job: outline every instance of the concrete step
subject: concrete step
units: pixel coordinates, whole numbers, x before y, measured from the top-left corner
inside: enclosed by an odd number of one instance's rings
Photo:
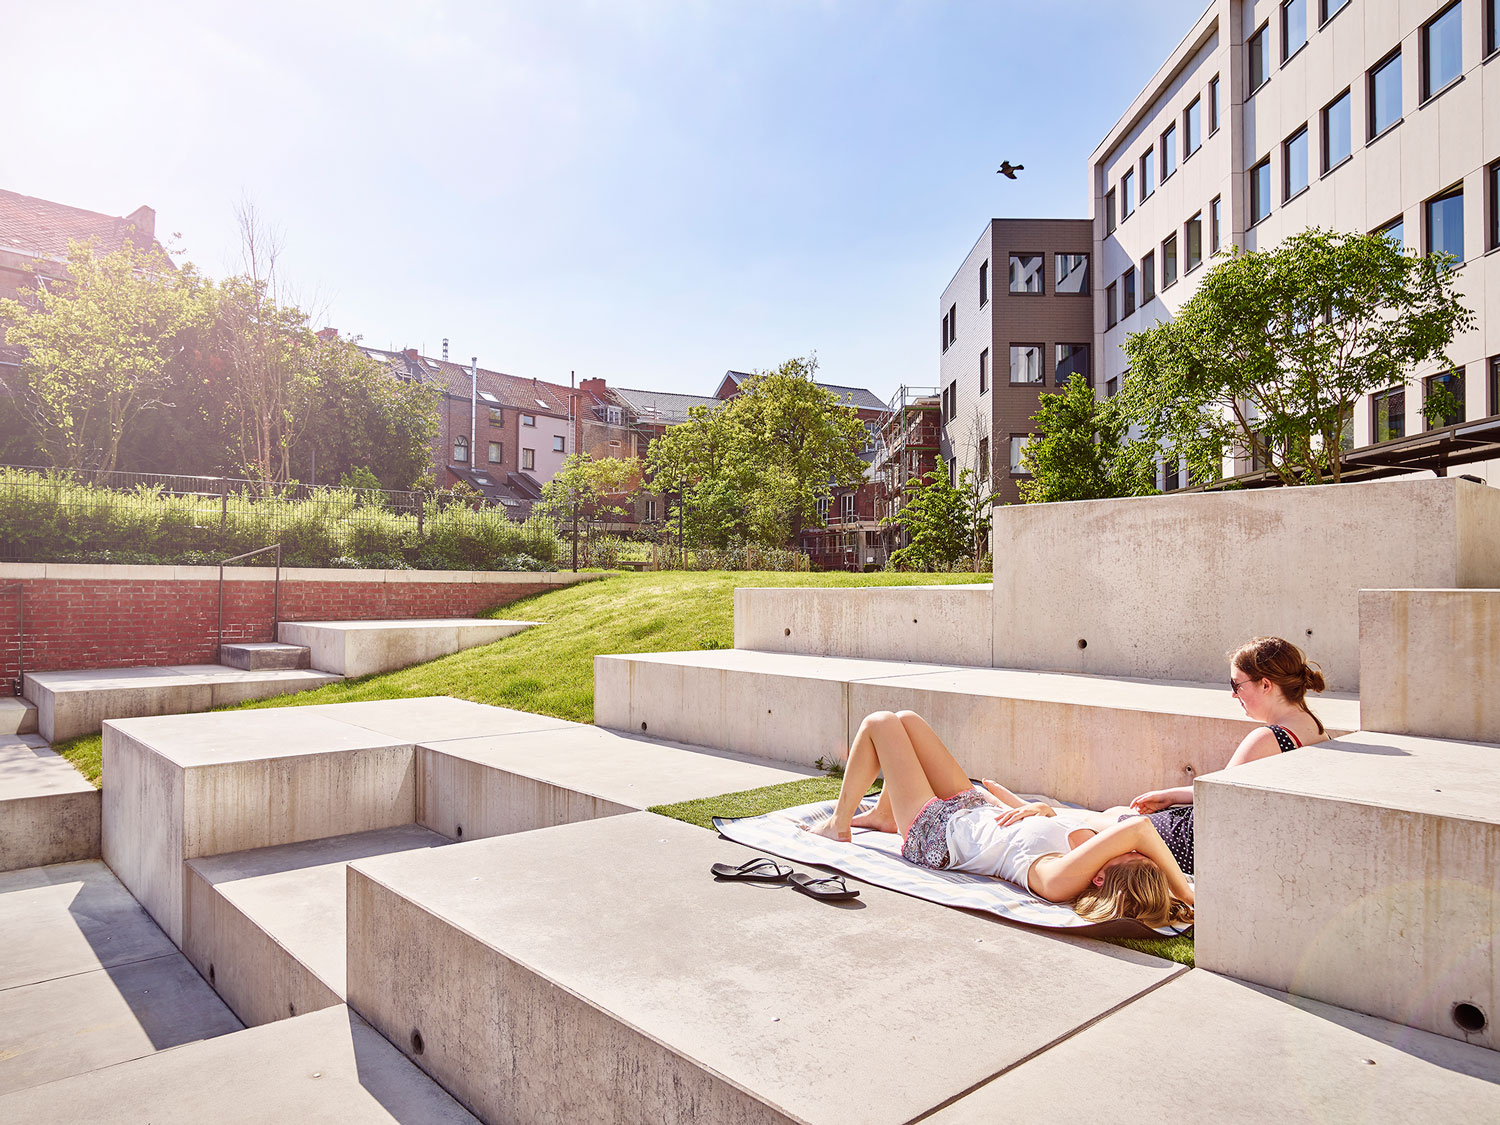
[[[340,680],[339,676],[318,671],[279,669],[248,671],[215,664],[28,673],[25,677],[27,697],[36,702],[41,736],[53,743],[99,731],[104,720],[198,712],[229,704],[299,692]]]
[[[223,645],[220,650],[220,662],[226,666],[243,670],[284,669],[305,669],[310,667],[310,651],[304,646],[267,642],[263,643],[244,643]]]
[[[186,923],[183,950],[200,973],[248,1027],[281,1020],[343,1003],[345,991],[345,870],[350,860],[449,843],[446,838],[412,824],[399,827],[189,860],[186,865]]]
[[[1196,953],[1198,966],[1470,1043],[1500,1050],[1500,955],[1495,920],[1500,913],[1500,745],[1362,732],[1198,779],[1195,786],[1197,895]]]
[[[1317,1002],[1306,1001],[1195,968],[1106,1016],[1103,1020],[1003,1074],[927,1119],[933,1125],[984,1125],[1014,1118],[1018,1110],[1041,1111],[1043,1120],[1080,1120],[1098,1116],[1100,1090],[1109,1090],[1112,1120],[1141,1123],[1159,1120],[1159,1106],[1170,1106],[1175,1119],[1206,1122],[1257,1121],[1319,1125],[1332,1121],[1401,1125],[1414,1121],[1500,1121],[1500,1054]],[[1159,1066],[1149,1060],[1153,1046],[1170,1054]]]
[[[800,655],[735,649],[603,656],[595,658],[595,722],[600,726],[805,765],[842,758],[861,719],[872,711],[910,709],[925,716],[972,776],[992,776],[1021,791],[1043,792],[1096,809],[1125,803],[1144,789],[1189,783],[1195,775],[1221,769],[1240,740],[1253,727],[1225,685]],[[1358,698],[1330,692],[1312,704],[1330,730],[1342,733],[1358,728]]]
[[[158,1125],[262,1125],[267,1122],[337,1122],[341,1125],[476,1125],[475,1119],[356,1015],[341,1005],[266,1027],[248,1029],[0,1097],[0,1120],[39,1122],[125,1122]]]
[[[503,639],[532,627],[533,622],[480,619],[415,619],[401,620],[282,622],[277,629],[280,642],[309,648],[312,668],[352,678],[397,669]]]
[[[0,735],[0,872],[94,858],[100,855],[100,792],[70,764],[51,750],[39,735]]]
[[[701,829],[644,812],[356,862],[349,865],[349,1004],[478,1116],[491,1121],[846,1121],[855,1097],[862,1122],[909,1122],[1185,970],[1181,966],[1114,947],[1056,938],[868,886],[847,909],[812,901],[789,887],[716,882],[707,871],[712,862],[742,862],[754,853]],[[962,1003],[933,1003],[934,989],[961,989]]]
[[[0,736],[32,734],[38,732],[38,715],[36,706],[23,697],[5,695],[0,697]]]
[[[0,1032],[0,1095],[38,1086],[239,1029],[241,1024],[101,862],[55,864],[0,875]],[[15,1115],[0,1107],[0,1120],[76,1120],[55,1110],[41,1115]],[[97,1120],[121,1120],[108,1113]]]

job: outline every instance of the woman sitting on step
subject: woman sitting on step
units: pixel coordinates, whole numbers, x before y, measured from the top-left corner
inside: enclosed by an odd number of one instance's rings
[[[1078,811],[1024,801],[996,782],[988,781],[978,790],[926,721],[913,712],[876,712],[864,718],[850,750],[838,801],[832,818],[811,830],[835,840],[850,841],[852,825],[903,834],[903,857],[922,866],[987,875],[1008,880],[1051,902],[1070,903],[1082,917],[1096,922],[1131,916],[1152,927],[1192,920],[1193,888],[1149,819],[1140,815],[1096,826]],[[884,788],[875,809],[856,817],[861,799],[878,774],[884,774]]]
[[[1307,691],[1322,692],[1326,683],[1318,666],[1307,662],[1300,648],[1279,637],[1257,637],[1230,655],[1230,690],[1248,717],[1266,725],[1255,728],[1242,740],[1224,768],[1228,768],[1322,741],[1329,737],[1320,720],[1309,709],[1305,699]],[[1125,808],[1108,810],[1103,816],[1120,815],[1114,819],[1138,814],[1151,820],[1186,873],[1194,871],[1194,828],[1193,789],[1191,785],[1141,793]]]

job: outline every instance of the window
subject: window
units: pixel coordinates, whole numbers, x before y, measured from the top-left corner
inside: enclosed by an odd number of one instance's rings
[[[1121,221],[1128,219],[1135,209],[1134,182],[1134,170],[1128,170],[1122,177],[1120,187],[1121,209]]]
[[[553,451],[566,453],[566,440],[564,436],[558,435],[554,435],[553,440]]]
[[[1156,291],[1155,276],[1155,250],[1147,253],[1142,259],[1140,264],[1141,284],[1141,300],[1142,306],[1154,299]]]
[[[1177,136],[1177,127],[1175,122],[1165,130],[1161,137],[1161,152],[1162,180],[1164,181],[1176,172],[1178,161]]]
[[[1128,268],[1122,276],[1121,285],[1123,300],[1123,316],[1128,317],[1135,312],[1137,293],[1136,272],[1134,268]]]
[[[1486,57],[1500,49],[1500,0],[1486,0],[1484,15],[1484,53]]]
[[[1264,23],[1248,40],[1248,72],[1249,84],[1247,95],[1255,92],[1268,81],[1270,76],[1269,61],[1269,23]]]
[[[817,499],[816,504],[819,520],[825,524],[827,523],[830,504],[830,497],[826,496],[822,496]]]
[[[1201,98],[1195,98],[1188,106],[1183,115],[1183,131],[1184,159],[1191,156],[1201,145],[1202,140],[1201,125]]]
[[[1462,68],[1461,3],[1456,1],[1422,27],[1422,101],[1426,100],[1441,91],[1460,76]]]
[[[1308,36],[1306,0],[1285,0],[1281,8],[1282,60],[1286,61],[1306,44]]]
[[[1162,491],[1176,491],[1181,485],[1179,462],[1175,459],[1168,462],[1164,462],[1162,468]]]
[[[1056,344],[1056,356],[1054,383],[1059,386],[1064,386],[1073,375],[1081,375],[1088,384],[1092,387],[1092,376],[1090,358],[1090,344]]]
[[[957,394],[958,382],[955,380],[948,384],[949,416],[950,420],[956,418],[957,410]]]
[[[1186,257],[1185,272],[1190,272],[1200,265],[1202,260],[1202,213],[1200,212],[1191,217],[1185,225],[1185,249]]]
[[[1305,125],[1283,143],[1283,196],[1284,202],[1306,189],[1309,181],[1308,158],[1308,131]]]
[[[460,435],[454,438],[452,450],[453,460],[458,463],[467,463],[469,458],[469,450],[468,437]]]
[[[1500,160],[1488,166],[1486,175],[1487,181],[1488,203],[1487,248],[1494,249],[1500,246]]]
[[[623,418],[622,409],[617,406],[606,406],[605,411],[607,424],[617,426],[622,424]]]
[[[1112,328],[1117,324],[1118,320],[1116,311],[1117,307],[1116,296],[1116,283],[1111,283],[1106,287],[1105,300],[1106,328]]]
[[[1446,193],[1425,203],[1426,219],[1427,253],[1450,253],[1456,260],[1455,264],[1462,264],[1464,259],[1463,216],[1463,194],[1461,184]]]
[[[1109,398],[1115,397],[1119,391],[1119,377],[1112,377],[1106,381],[1106,397]]]
[[[1110,189],[1106,194],[1105,201],[1105,212],[1106,234],[1112,233],[1116,228],[1116,195],[1114,189]]]
[[[502,462],[503,458],[503,442],[492,441],[488,443],[488,461],[492,464],[498,464]]]
[[[1178,278],[1178,239],[1175,232],[1161,243],[1161,288],[1164,290],[1175,284]]]
[[[1088,271],[1089,254],[1058,253],[1054,254],[1054,294],[1078,294],[1087,295],[1090,291]]]
[[[1010,471],[1012,475],[1028,475],[1022,464],[1024,453],[1030,437],[1026,435],[1012,435],[1010,439]]]
[[[1250,216],[1251,227],[1264,220],[1270,214],[1271,182],[1270,158],[1266,157],[1249,172]]]
[[[1143,201],[1154,193],[1154,166],[1153,157],[1154,153],[1152,149],[1148,149],[1141,157],[1139,161],[1139,170],[1141,186],[1141,197]]]
[[[1371,70],[1368,75],[1369,135],[1372,139],[1401,121],[1401,53],[1398,49]]]
[[[855,519],[856,503],[856,496],[852,493],[846,493],[840,496],[841,504],[841,514],[844,522],[853,522]]]
[[[989,301],[989,262],[987,260],[981,264],[979,275],[979,301],[981,308]]]
[[[989,350],[986,349],[981,352],[979,363],[979,393],[983,394],[987,392],[989,388]]]
[[[1404,221],[1402,217],[1398,217],[1378,229],[1378,233],[1384,234],[1399,248],[1404,248]]]
[[[979,480],[986,481],[990,478],[991,467],[990,460],[990,438],[986,435],[980,438],[978,443],[977,470]]]
[[[522,426],[533,427],[536,425],[536,420],[534,415],[526,414],[520,414],[520,421]]]
[[[1219,95],[1220,85],[1219,77],[1215,75],[1210,81],[1208,89],[1209,103],[1209,135],[1217,132],[1220,126],[1220,99]]]
[[[1320,23],[1325,23],[1347,5],[1350,0],[1321,0],[1321,16]]]
[[[1014,254],[1010,256],[1010,293],[1042,294],[1043,290],[1044,255],[1039,254]]]
[[[1350,91],[1346,90],[1321,111],[1322,155],[1322,171],[1324,175],[1350,157],[1352,148],[1351,103]]]
[[[1010,383],[1015,384],[1034,384],[1043,382],[1042,348],[1041,344],[1012,344],[1010,348]]]
[[[521,453],[521,469],[524,471],[533,471],[535,467],[535,453],[533,449],[526,448],[522,448]]]
[[[1444,390],[1456,401],[1456,409],[1445,413],[1440,416],[1430,415],[1426,417],[1426,429],[1433,429],[1464,422],[1466,418],[1465,405],[1465,382],[1463,368],[1427,377],[1424,381],[1424,406],[1430,402],[1435,391]]]
[[[1397,387],[1371,395],[1373,441],[1379,442],[1401,437],[1405,435],[1405,392],[1404,387]]]
[[[657,500],[653,498],[648,498],[645,502],[645,522],[653,522],[657,520]]]
[[[1500,356],[1490,358],[1489,364],[1489,385],[1488,389],[1489,411],[1490,415],[1500,415]]]
[[[949,338],[950,344],[956,340],[956,303],[951,305],[948,313],[949,331]]]

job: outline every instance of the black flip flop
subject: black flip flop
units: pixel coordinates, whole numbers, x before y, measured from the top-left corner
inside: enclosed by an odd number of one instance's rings
[[[733,866],[723,863],[716,863],[711,866],[711,873],[719,879],[730,880],[764,882],[784,882],[792,873],[792,868],[784,867],[765,857],[756,857],[738,866]]]
[[[815,898],[830,901],[847,901],[858,897],[861,892],[848,888],[842,876],[838,875],[816,878],[807,873],[797,872],[790,875],[790,881],[795,888],[803,893]]]

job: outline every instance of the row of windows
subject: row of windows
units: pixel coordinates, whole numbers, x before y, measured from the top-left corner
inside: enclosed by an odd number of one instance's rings
[[[454,463],[469,463],[469,441],[467,436],[459,435],[453,439],[452,456]],[[502,463],[503,458],[503,442],[491,440],[488,444],[488,462],[492,464]],[[522,447],[521,452],[521,470],[534,470],[535,449]],[[562,436],[553,436],[553,452],[566,453],[566,439]]]
[[[500,406],[492,406],[487,407],[488,422],[495,427],[503,424],[503,410]],[[531,427],[536,425],[536,415],[521,413],[519,417],[521,425]],[[610,408],[615,411],[619,408]]]
[[[1184,274],[1193,272],[1204,260],[1204,225],[1207,221],[1208,255],[1216,254],[1221,247],[1223,230],[1221,197],[1214,197],[1206,211],[1198,211],[1188,219],[1180,231],[1173,231],[1160,244],[1159,250],[1153,249],[1142,258],[1138,267],[1128,268],[1118,281],[1107,285],[1105,295],[1106,328],[1111,328],[1156,297],[1159,288],[1163,291],[1175,284],[1179,276],[1179,266]]]
[[[1058,295],[1090,295],[1089,272],[1089,253],[1054,252],[1053,294]],[[1009,255],[1009,293],[1021,295],[1045,295],[1045,255],[1041,252],[1020,252]],[[956,304],[951,304],[941,321],[942,350],[946,351],[956,339]],[[979,269],[979,304],[982,309],[989,301],[989,261],[984,261]]]
[[[1046,348],[1044,344],[1014,343],[1009,346],[1009,382],[1014,385],[1041,384],[1045,382],[1044,359]],[[1092,387],[1092,373],[1089,344],[1060,343],[1053,345],[1054,385],[1063,386],[1073,374],[1081,374]],[[991,365],[989,348],[979,354],[978,393],[982,395],[989,391],[991,384]],[[956,415],[957,384],[955,380],[944,389],[941,409],[942,421],[946,423]]]
[[[1111,188],[1105,195],[1105,234],[1113,232],[1117,224],[1129,218],[1137,207],[1137,176],[1139,180],[1139,201],[1143,202],[1154,193],[1158,179],[1164,183],[1177,169],[1179,162],[1190,158],[1202,145],[1206,114],[1207,136],[1216,133],[1220,125],[1220,78],[1216,74],[1210,80],[1205,91],[1192,99],[1181,115],[1180,125],[1174,120],[1121,178],[1118,190]]]
[[[1283,0],[1280,9],[1281,62],[1283,66],[1307,44],[1310,35],[1308,23],[1309,6],[1306,0]],[[1247,96],[1253,93],[1271,79],[1270,21],[1266,20],[1247,40]],[[1319,29],[1348,4],[1349,0],[1319,0]]]
[[[1421,418],[1427,430],[1463,423],[1467,417],[1467,391],[1466,368],[1460,368],[1426,377],[1422,382],[1423,393],[1421,403],[1426,404],[1436,390],[1446,390],[1456,403],[1456,409],[1442,415],[1422,413]],[[1370,397],[1371,413],[1371,436],[1373,443],[1406,436],[1406,389],[1404,385],[1374,394]],[[1490,357],[1486,365],[1487,384],[1484,393],[1489,416],[1500,415],[1500,356]]]

